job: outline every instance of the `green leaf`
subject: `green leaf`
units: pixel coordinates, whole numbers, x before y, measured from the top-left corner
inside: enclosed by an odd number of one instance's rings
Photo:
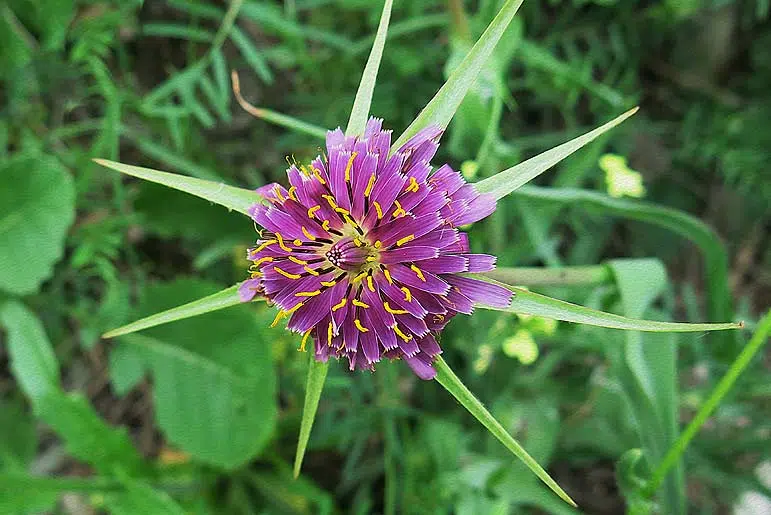
[[[241,303],[238,293],[239,284],[216,293],[165,311],[154,314],[103,334],[103,338],[112,338],[175,321],[198,316],[203,314],[237,305]]]
[[[154,402],[158,424],[169,441],[202,462],[230,469],[243,465],[257,454],[272,436],[276,421],[276,381],[270,343],[272,338],[267,327],[272,316],[267,310],[258,311],[257,316],[251,306],[244,305],[231,309],[228,313],[212,312],[169,326],[154,327],[142,335],[127,335],[120,338],[116,351],[137,362],[133,366],[152,373],[154,388]],[[138,310],[139,315],[161,311],[186,299],[205,296],[216,290],[216,285],[191,279],[148,287]],[[224,303],[230,305],[236,294],[233,287]]]
[[[313,352],[311,350],[306,385],[306,394],[304,402],[302,419],[295,459],[293,472],[295,478],[299,476],[304,456],[317,410],[320,398],[326,378],[329,366],[329,362],[317,362]]]
[[[243,214],[249,216],[249,209],[256,204],[263,202],[262,198],[253,191],[235,187],[212,181],[194,178],[116,162],[103,159],[93,159],[96,163],[119,172],[153,182],[194,195]]]
[[[421,130],[431,125],[438,125],[444,129],[448,125],[467,92],[479,75],[499,40],[501,39],[523,0],[507,0],[480,38],[444,84],[392,146],[392,150],[397,149],[409,139]]]
[[[0,513],[13,514],[48,513],[52,511],[59,496],[67,491],[79,490],[83,487],[92,485],[88,480],[74,479],[57,479],[31,476],[24,473],[10,472],[12,473],[0,473]]]
[[[635,107],[619,116],[613,120],[589,132],[570,141],[546,151],[517,165],[500,172],[475,184],[477,191],[494,195],[496,199],[500,199],[508,195],[589,143],[604,133],[615,127],[637,112],[639,108]]]
[[[35,422],[32,417],[24,408],[21,403],[13,399],[4,400],[0,399],[0,434],[4,436],[0,440],[0,470],[4,469],[25,470],[27,466],[34,457],[37,449],[38,440]]]
[[[0,189],[0,289],[16,295],[24,295],[34,293],[43,281],[51,275],[53,266],[63,256],[65,237],[75,215],[75,193],[72,179],[67,171],[55,158],[47,156],[20,156],[0,165],[0,175],[3,185]]]
[[[34,404],[51,392],[57,391],[60,387],[60,379],[58,363],[48,338],[39,319],[22,304],[11,300],[0,308],[0,324],[6,329],[8,337],[8,348],[11,364],[11,369],[20,388]]]
[[[144,482],[128,478],[120,481],[125,490],[121,492],[108,494],[103,500],[112,515],[131,515],[146,514],[169,515],[184,515],[188,513],[166,493],[153,488]]]
[[[385,0],[374,43],[366,64],[363,73],[356,95],[346,130],[346,136],[357,136],[363,134],[369,114],[373,93],[387,35],[393,0]]]
[[[735,329],[743,328],[743,323],[703,323],[695,324],[652,321],[629,318],[588,308],[535,293],[523,289],[498,282],[482,274],[474,274],[474,278],[479,279],[508,288],[515,294],[510,305],[505,308],[495,308],[481,304],[480,308],[534,315],[564,321],[617,329],[657,332],[696,332]]]
[[[143,469],[142,459],[129,438],[125,428],[117,428],[107,425],[83,396],[78,394],[68,394],[58,391],[49,394],[39,400],[36,406],[36,413],[65,441],[68,452],[73,456],[90,464],[99,472],[106,475],[114,474],[118,470],[130,475],[139,474]]]
[[[437,373],[436,380],[452,395],[494,436],[502,443],[554,492],[566,502],[575,507],[575,503],[549,475],[501,425],[489,412],[484,406],[466,387],[448,366],[440,355],[434,363]]]
[[[681,211],[641,201],[613,198],[597,192],[568,188],[561,189],[526,186],[517,191],[517,197],[537,199],[554,203],[573,205],[575,204],[658,226],[672,231],[690,240],[700,248],[705,257],[705,276],[708,289],[707,297],[709,317],[714,320],[725,320],[732,316],[732,302],[728,279],[728,259],[724,248],[719,238],[711,228],[701,220]]]

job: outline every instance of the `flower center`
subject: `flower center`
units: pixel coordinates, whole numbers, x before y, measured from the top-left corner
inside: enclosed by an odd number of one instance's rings
[[[325,255],[329,262],[340,269],[356,273],[364,271],[365,266],[376,261],[377,257],[377,251],[360,238],[347,236],[340,239],[329,248]]]

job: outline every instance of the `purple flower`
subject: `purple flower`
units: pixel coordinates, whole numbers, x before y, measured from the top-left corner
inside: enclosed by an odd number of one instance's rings
[[[476,302],[503,308],[511,302],[512,293],[507,289],[468,277],[468,273],[489,271],[495,267],[495,256],[469,253],[468,237],[457,228],[479,220],[496,210],[493,196],[480,194],[447,164],[432,172],[429,162],[438,149],[441,129],[433,126],[420,131],[390,156],[391,132],[382,130],[382,120],[371,118],[362,137],[346,137],[340,129],[327,132],[327,154],[312,161],[309,166],[293,165],[288,170],[289,190],[275,183],[256,190],[269,202],[255,205],[251,211],[253,219],[264,228],[255,246],[248,251],[253,276],[240,287],[241,300],[248,301],[259,293],[281,308],[273,325],[288,317],[288,330],[304,334],[302,346],[312,335],[316,360],[325,361],[331,356],[348,358],[351,369],[371,369],[383,358],[404,359],[421,379],[432,379],[436,373],[431,363],[441,351],[436,336],[456,313],[470,314]]]

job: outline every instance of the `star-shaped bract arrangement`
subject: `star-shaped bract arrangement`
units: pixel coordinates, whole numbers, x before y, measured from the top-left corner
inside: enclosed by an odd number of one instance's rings
[[[351,369],[371,369],[383,358],[404,359],[419,377],[432,380],[436,373],[431,362],[441,350],[437,342],[438,333],[456,313],[470,314],[476,301],[499,308],[510,305],[512,290],[465,276],[494,269],[495,256],[470,253],[467,235],[457,228],[485,218],[495,210],[495,198],[478,192],[447,164],[433,172],[430,162],[438,148],[442,130],[435,125],[422,130],[391,154],[391,132],[382,129],[381,119],[370,118],[362,137],[345,136],[339,128],[327,134],[325,156],[319,156],[308,165],[293,165],[287,170],[289,189],[273,183],[257,190],[269,203],[255,205],[251,212],[254,221],[265,229],[247,257],[252,261],[252,277],[240,287],[241,300],[250,301],[258,292],[280,308],[275,323],[288,316],[287,328],[313,338],[316,359],[325,362],[331,356],[347,358]]]

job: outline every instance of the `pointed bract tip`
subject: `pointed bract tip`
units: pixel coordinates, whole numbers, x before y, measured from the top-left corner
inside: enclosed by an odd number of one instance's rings
[[[101,158],[92,158],[92,161],[100,165],[104,166],[108,166],[108,165],[110,162],[111,161]]]

